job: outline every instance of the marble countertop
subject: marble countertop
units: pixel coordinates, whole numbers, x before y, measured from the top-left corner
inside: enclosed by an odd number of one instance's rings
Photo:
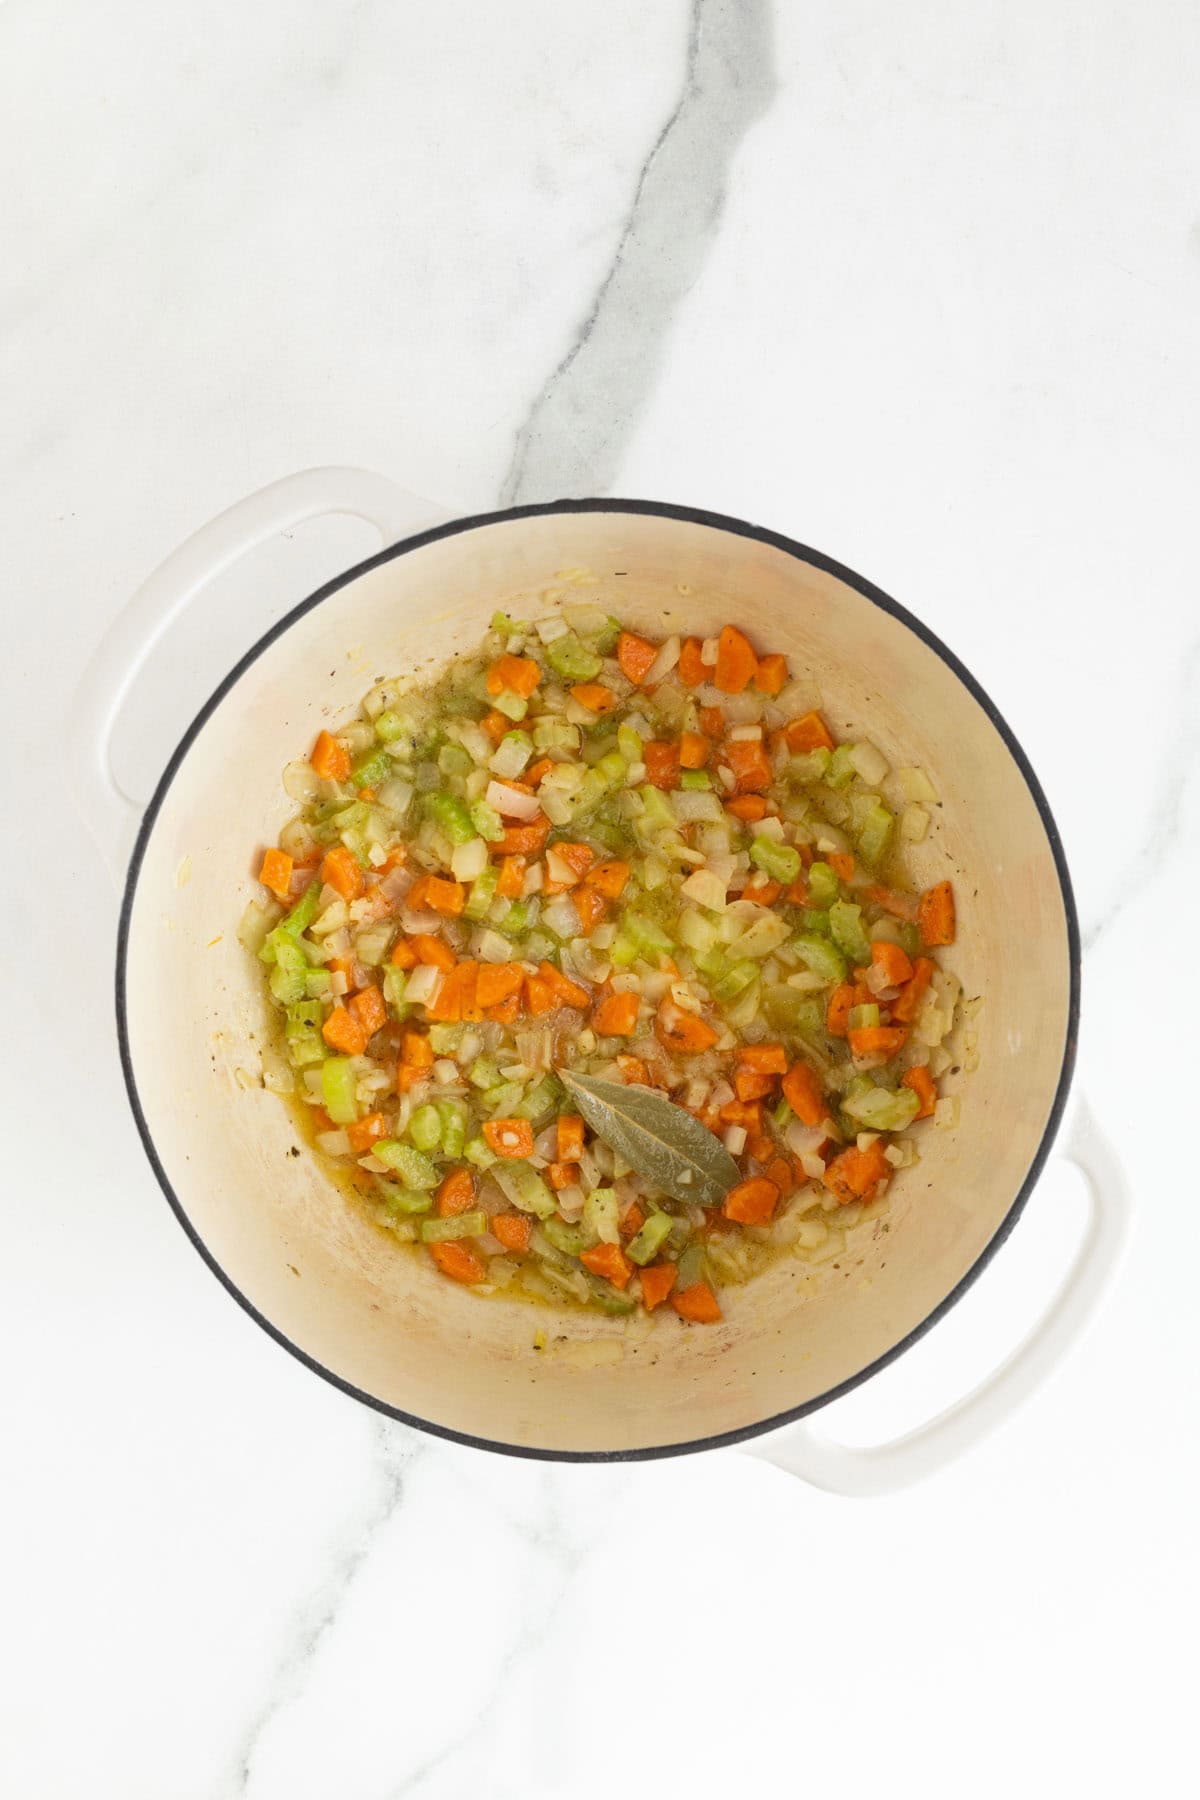
[[[1191,1751],[1198,1219],[1187,1122],[1199,1073],[1186,979],[1191,901],[1200,888],[1200,620],[1193,550],[1200,394],[1200,19],[1171,0],[950,8],[929,0],[807,8],[757,0],[549,0],[154,6],[146,0],[14,0],[0,12],[2,442],[7,674],[3,735],[21,824],[0,911],[8,951],[3,1229],[5,1678],[0,1687],[0,1786],[23,1800],[506,1800],[578,1800],[629,1792],[996,1795],[1022,1790],[1173,1792]],[[1083,1347],[1002,1432],[931,1482],[874,1503],[837,1500],[731,1450],[644,1466],[555,1467],[474,1453],[385,1422],[309,1375],[228,1301],[163,1205],[125,1107],[110,1023],[115,894],[75,819],[61,737],[77,678],[103,630],[147,571],[198,523],[293,468],[341,461],[374,468],[464,510],[583,492],[670,498],[768,523],[862,570],[947,638],[1003,709],[1042,778],[1067,843],[1086,939],[1081,1082],[1132,1168],[1139,1226],[1120,1281]],[[1065,1268],[1083,1212],[1070,1178],[1051,1173],[1004,1252],[955,1312],[902,1361],[821,1418],[851,1443],[885,1440],[953,1400],[1011,1349]],[[265,623],[367,547],[345,520],[267,547],[156,655],[121,728],[117,765],[144,794],[194,706]]]

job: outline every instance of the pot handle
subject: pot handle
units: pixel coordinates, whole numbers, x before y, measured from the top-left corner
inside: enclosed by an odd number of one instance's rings
[[[81,812],[117,882],[122,880],[142,806],[120,790],[111,771],[110,750],[113,729],[140,667],[173,622],[207,585],[262,542],[300,523],[328,514],[349,514],[375,525],[385,545],[454,516],[444,506],[409,492],[370,470],[331,466],[293,473],[238,501],[195,532],[156,568],[117,616],[96,649],[82,677],[69,713],[69,754]]]
[[[890,1443],[860,1449],[839,1444],[804,1423],[742,1445],[743,1449],[824,1490],[849,1497],[875,1496],[898,1490],[935,1473],[998,1428],[1040,1386],[1084,1334],[1119,1265],[1129,1230],[1130,1206],[1128,1182],[1119,1158],[1099,1129],[1089,1106],[1080,1098],[1057,1155],[1075,1164],[1083,1176],[1090,1203],[1089,1222],[1073,1263],[1045,1314],[1008,1359],[972,1392],[927,1423]]]

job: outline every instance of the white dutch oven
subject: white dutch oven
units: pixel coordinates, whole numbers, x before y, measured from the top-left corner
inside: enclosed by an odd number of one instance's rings
[[[1077,1117],[1069,1153],[1086,1167],[1092,1220],[1069,1278],[1039,1329],[979,1391],[907,1439],[869,1451],[848,1451],[793,1423],[891,1361],[949,1308],[1007,1236],[1027,1200],[1060,1123],[1074,1060],[1079,998],[1079,939],[1063,849],[1041,789],[1013,735],[968,672],[917,620],[852,572],[774,533],[691,509],[637,502],[571,501],[431,525],[435,509],[358,470],[318,470],[275,484],[209,524],[160,569],[114,627],[92,666],[75,716],[86,739],[89,816],[108,820],[111,849],[131,820],[107,768],[110,729],[140,660],[186,601],[248,548],[310,516],[343,511],[375,522],[388,548],[304,601],[244,655],[185,733],[145,813],[129,865],[119,931],[117,1003],[121,1056],[138,1129],[162,1188],[189,1236],[229,1290],[278,1341],[327,1379],[393,1417],[472,1445],[564,1460],[652,1457],[757,1438],[756,1450],[826,1487],[859,1493],[913,1479],[987,1429],[1034,1386],[1090,1313],[1118,1254],[1124,1207],[1119,1170]],[[979,1071],[962,1082],[960,1128],[923,1134],[921,1163],[894,1182],[890,1232],[815,1272],[785,1258],[751,1286],[727,1291],[725,1323],[701,1331],[660,1314],[637,1325],[572,1313],[562,1324],[512,1299],[478,1300],[394,1245],[347,1204],[296,1139],[285,1105],[248,1079],[268,1025],[259,971],[235,939],[258,847],[274,839],[289,810],[279,772],[383,674],[425,670],[478,640],[498,602],[551,584],[558,569],[592,570],[601,602],[640,631],[712,634],[728,619],[814,675],[840,733],[867,732],[891,760],[927,767],[944,801],[916,872],[956,877],[961,935],[948,959],[969,994],[982,993]],[[546,1350],[533,1349],[535,1326],[551,1326]]]

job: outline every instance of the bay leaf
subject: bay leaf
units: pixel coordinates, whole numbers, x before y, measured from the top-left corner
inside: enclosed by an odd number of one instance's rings
[[[680,1203],[719,1206],[728,1190],[742,1178],[738,1167],[722,1143],[698,1120],[658,1092],[643,1086],[618,1084],[560,1068],[557,1072],[582,1115],[597,1136],[621,1155],[642,1178]]]

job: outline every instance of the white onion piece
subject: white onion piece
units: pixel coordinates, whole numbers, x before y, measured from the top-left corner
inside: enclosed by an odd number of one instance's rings
[[[581,924],[578,912],[572,900],[567,895],[557,896],[546,904],[542,911],[542,924],[559,939],[569,940],[579,936],[581,932]]]
[[[429,1005],[435,1000],[442,984],[443,977],[441,971],[431,964],[419,964],[408,973],[404,996],[406,1004],[414,1004]]]
[[[793,1118],[787,1125],[785,1135],[787,1145],[792,1154],[801,1157],[815,1153],[825,1140],[827,1133],[820,1127],[808,1127],[798,1120]]]
[[[733,1156],[740,1155],[745,1148],[748,1135],[745,1127],[738,1125],[729,1125],[724,1134],[724,1142],[726,1150]]]
[[[527,794],[500,781],[491,780],[486,791],[486,802],[504,817],[526,820],[534,818],[540,810],[538,798],[533,794]]]
[[[664,641],[643,678],[643,685],[650,688],[661,682],[679,661],[681,649],[681,639],[675,634]]]
[[[481,838],[475,838],[465,843],[455,845],[451,859],[451,870],[456,879],[461,882],[473,881],[482,874],[488,863],[488,850],[486,842]]]
[[[700,660],[705,667],[715,667],[718,659],[719,647],[719,640],[715,638],[707,638],[702,641],[700,652]]]

